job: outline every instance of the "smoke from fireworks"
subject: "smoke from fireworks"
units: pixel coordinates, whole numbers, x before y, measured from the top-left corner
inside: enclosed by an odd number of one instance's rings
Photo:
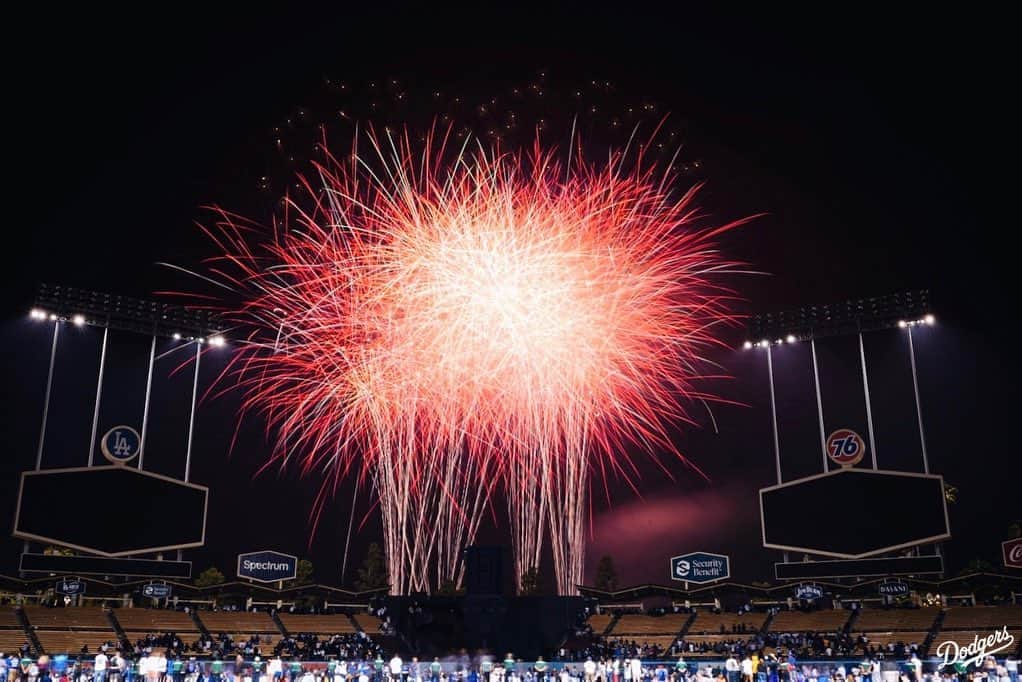
[[[481,147],[453,147],[443,134],[414,145],[407,136],[369,134],[360,139],[367,152],[325,160],[303,182],[305,196],[288,201],[288,212],[270,236],[228,213],[210,233],[224,252],[212,267],[216,279],[228,282],[245,300],[231,315],[249,333],[231,364],[245,392],[244,411],[264,414],[276,441],[275,458],[327,480],[319,500],[347,475],[373,484],[382,517],[391,591],[434,590],[446,581],[459,581],[460,550],[474,540],[495,485],[505,485],[517,577],[538,565],[546,539],[552,547],[557,590],[568,595],[581,583],[591,476],[631,478],[635,472],[628,453],[674,451],[666,428],[686,418],[686,402],[711,399],[696,386],[706,373],[705,352],[718,342],[718,327],[731,321],[732,294],[716,281],[733,266],[716,251],[715,240],[728,226],[704,230],[695,226],[694,190],[677,196],[671,172],[625,150],[596,165],[578,151],[560,157],[537,144],[526,153],[502,153]]]

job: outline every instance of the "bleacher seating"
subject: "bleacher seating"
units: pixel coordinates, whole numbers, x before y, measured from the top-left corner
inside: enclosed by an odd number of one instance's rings
[[[842,609],[822,609],[817,611],[805,612],[795,610],[778,612],[770,623],[769,631],[773,633],[788,633],[813,631],[823,633],[833,633],[843,628],[851,615],[850,611]]]
[[[865,609],[861,610],[852,627],[853,632],[922,631],[928,631],[933,625],[939,612],[939,608],[931,607],[930,608],[908,609]]]
[[[601,635],[606,629],[613,618],[610,614],[592,614],[587,621],[594,634]]]
[[[50,654],[61,653],[78,654],[86,645],[91,653],[104,642],[116,643],[117,637],[105,611],[100,607],[82,607],[54,608],[38,606],[25,606],[24,611],[29,623],[45,651]]]
[[[733,628],[737,629],[743,624],[746,628],[746,632],[756,633],[762,626],[766,618],[764,613],[748,613],[739,615],[735,613],[714,613],[710,611],[697,611],[696,617],[688,631],[690,634],[707,635],[720,635],[722,625],[726,633],[730,634]]]
[[[45,651],[49,654],[77,654],[82,651],[82,647],[86,646],[91,654],[96,652],[103,643],[117,644],[117,638],[112,629],[105,631],[91,630],[41,630],[37,629],[35,633]]]
[[[7,606],[7,607],[0,608],[0,628],[14,627],[21,628],[21,625],[18,620],[15,610],[11,607]]]
[[[615,638],[629,642],[634,642],[638,645],[643,646],[657,646],[665,650],[671,647],[676,641],[675,636],[665,635],[620,635]]]
[[[942,630],[957,630],[962,629],[987,630],[1009,626],[1022,626],[1022,606],[1012,605],[1004,605],[1000,606],[985,606],[951,607],[946,610]]]
[[[197,615],[208,631],[215,635],[219,633],[226,633],[234,635],[239,632],[244,640],[254,634],[272,634],[279,637],[279,629],[268,614],[264,612],[224,611],[198,611]]]
[[[370,635],[375,635],[379,632],[382,621],[377,617],[366,613],[360,613],[353,616],[359,627],[365,632]]]
[[[5,653],[17,652],[23,645],[27,643],[28,639],[21,625],[13,608],[9,607],[0,608],[0,652]]]
[[[682,613],[683,614],[668,614],[661,617],[631,614],[622,615],[612,629],[610,636],[615,637],[631,635],[676,635],[687,620],[690,615]]]
[[[38,606],[25,606],[24,611],[31,626],[39,630],[63,630],[67,629],[84,630],[104,630],[112,632],[112,626],[104,610],[100,607],[62,608],[53,608]]]
[[[139,608],[121,608],[114,611],[115,616],[121,626],[126,632],[139,631],[146,633],[163,633],[172,632],[180,634],[198,632],[198,627],[189,615],[181,611]]]
[[[922,644],[926,639],[927,635],[927,631],[869,631],[864,633],[860,632],[855,633],[855,637],[863,633],[867,638],[870,646],[885,646],[892,643],[896,644],[901,643],[908,645],[913,644]]]
[[[305,615],[281,613],[280,618],[286,630],[293,635],[297,633],[311,633],[321,637],[328,637],[335,634],[341,634],[352,633],[358,630],[347,615],[340,614],[328,615]]]

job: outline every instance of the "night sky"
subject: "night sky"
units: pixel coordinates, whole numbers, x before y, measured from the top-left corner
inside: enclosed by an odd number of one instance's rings
[[[361,94],[369,83],[397,79],[415,92],[496,93],[545,73],[557,83],[613,82],[605,104],[654,101],[679,133],[682,163],[697,164],[707,222],[766,214],[726,239],[727,253],[768,274],[735,279],[749,313],[929,287],[939,324],[915,337],[931,468],[959,488],[946,560],[952,573],[976,556],[999,564],[999,544],[1022,513],[1019,459],[1012,429],[1016,394],[1007,242],[1015,215],[998,208],[1013,173],[1002,106],[1008,49],[987,17],[962,15],[913,17],[882,13],[796,15],[608,10],[597,4],[575,9],[438,11],[375,4],[338,10],[249,10],[220,14],[175,7],[166,14],[127,16],[96,8],[77,15],[29,10],[5,48],[6,262],[0,340],[6,448],[0,516],[11,519],[18,473],[35,463],[50,330],[26,316],[39,282],[61,283],[147,298],[182,285],[158,260],[193,267],[214,252],[194,223],[209,216],[201,207],[216,203],[266,221],[289,171],[275,147],[275,130],[298,112],[324,110],[324,82],[342,80]],[[611,482],[612,499],[595,498],[589,570],[605,552],[614,555],[623,583],[667,582],[667,556],[693,550],[728,552],[737,578],[764,579],[780,554],[760,549],[757,489],[775,482],[764,356],[738,350],[715,357],[735,379],[713,385],[715,392],[744,406],[714,407],[718,433],[704,410],[692,407],[700,428],[679,434],[678,445],[710,478],[709,482],[675,461],[672,480],[645,463],[640,500],[620,482]],[[212,563],[231,573],[237,552],[271,548],[312,557],[320,580],[337,583],[351,501],[351,488],[342,488],[308,549],[308,517],[315,485],[290,472],[254,474],[269,452],[259,423],[247,424],[232,455],[227,456],[235,405],[230,397],[205,403],[198,416],[192,479],[212,488],[207,548],[186,553],[199,571]],[[59,349],[44,466],[85,465],[101,333],[68,328]],[[895,330],[866,337],[880,467],[921,470],[904,332]],[[820,470],[808,348],[794,345],[774,355],[785,479]],[[181,476],[191,372],[172,372],[184,358],[174,354],[157,364],[147,469]],[[140,422],[148,339],[113,335],[99,427]],[[827,430],[845,426],[866,432],[854,337],[819,344]],[[362,494],[350,560],[356,564],[380,529]],[[0,572],[14,574],[21,542],[8,537],[0,543]],[[483,541],[501,541],[506,523],[500,502]],[[830,515],[837,532],[849,510],[836,500],[832,508],[805,512]],[[226,358],[203,360],[202,381],[207,385]],[[897,503],[885,503],[872,512],[896,516]]]

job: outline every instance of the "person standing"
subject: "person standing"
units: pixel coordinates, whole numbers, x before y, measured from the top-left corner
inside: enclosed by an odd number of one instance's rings
[[[1014,654],[1009,654],[1005,660],[1005,666],[1010,682],[1018,682],[1019,662]]]
[[[746,653],[740,664],[741,673],[743,682],[753,682],[754,664],[752,659]]]
[[[639,656],[634,656],[631,661],[631,675],[633,682],[640,682],[643,678],[643,673],[642,662]]]
[[[403,682],[402,672],[403,674],[403,662],[399,655],[396,652],[389,663],[389,671],[392,682]]]
[[[535,663],[534,669],[536,674],[537,682],[547,682],[547,664],[541,655],[540,655]]]
[[[93,667],[93,682],[106,682],[108,665],[108,656],[100,650],[94,658]]]
[[[739,662],[732,652],[725,662],[725,669],[727,682],[739,682],[739,676],[741,672],[741,666]]]

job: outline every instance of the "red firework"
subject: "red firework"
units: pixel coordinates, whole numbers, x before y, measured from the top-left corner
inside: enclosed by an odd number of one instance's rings
[[[350,473],[373,483],[381,510],[392,591],[426,590],[458,578],[459,549],[473,540],[496,481],[505,483],[518,575],[537,564],[546,533],[552,544],[559,592],[571,594],[582,579],[588,487],[592,472],[629,479],[635,471],[628,452],[675,452],[665,428],[686,418],[685,404],[713,399],[698,387],[720,327],[733,321],[733,294],[718,282],[734,265],[717,252],[716,238],[739,223],[707,230],[695,227],[694,188],[678,197],[672,172],[621,153],[596,166],[577,152],[563,162],[538,144],[526,154],[449,148],[447,137],[431,138],[418,148],[407,139],[369,134],[370,153],[329,159],[302,181],[307,198],[289,201],[287,215],[270,237],[227,213],[211,233],[224,253],[214,273],[242,295],[244,302],[232,315],[249,333],[231,364],[245,392],[244,412],[262,412],[276,441],[275,457],[335,483]]]

